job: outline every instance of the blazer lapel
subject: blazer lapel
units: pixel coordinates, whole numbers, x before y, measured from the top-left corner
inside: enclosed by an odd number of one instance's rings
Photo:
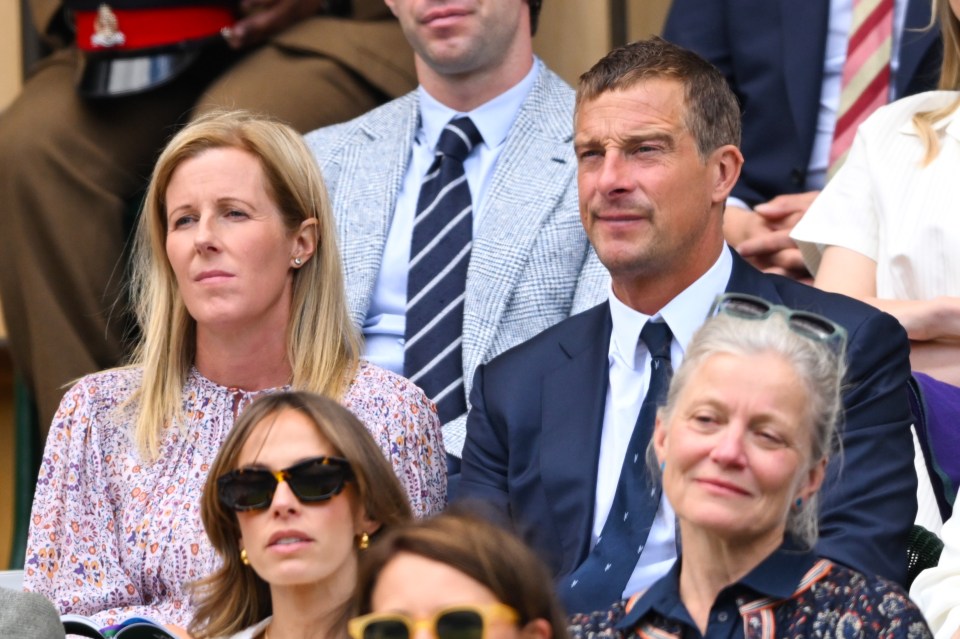
[[[829,18],[829,0],[779,0],[782,18],[780,33],[783,45],[781,53],[788,98],[798,138],[802,140],[813,140],[818,112],[816,107],[818,101],[811,102],[810,95],[820,96],[822,82],[827,30]]]
[[[558,97],[548,95],[556,89],[546,85],[560,82],[544,66],[537,83],[518,115],[505,143],[485,198],[478,213],[481,217],[472,248],[465,303],[463,355],[464,371],[472,371],[480,364],[500,325],[500,321],[525,266],[527,258],[542,226],[555,210],[575,171],[572,152],[572,131],[565,113],[566,128],[561,134],[543,120],[556,116],[548,110],[557,110]]]
[[[570,332],[561,338],[559,346],[570,357],[567,362],[544,377],[542,392],[541,454],[539,465],[544,488],[554,521],[561,523],[558,529],[566,563],[558,574],[566,574],[579,565],[589,548],[600,441],[608,382],[608,360],[609,340],[612,328],[608,305],[604,303],[586,312],[585,323],[574,324]]]
[[[418,121],[418,101],[413,93],[399,100],[406,102],[399,111],[390,112],[389,117],[372,118],[365,121],[355,134],[355,139],[343,146],[341,165],[334,206],[336,212],[346,281],[351,283],[347,290],[350,314],[355,325],[362,326],[371,303],[374,287],[379,273],[386,240],[410,155]]]

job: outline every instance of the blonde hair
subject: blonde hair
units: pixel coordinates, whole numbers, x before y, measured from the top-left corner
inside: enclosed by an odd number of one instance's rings
[[[287,349],[294,387],[341,398],[354,374],[359,358],[359,337],[348,316],[341,265],[330,201],[315,161],[297,131],[277,121],[242,111],[210,113],[187,126],[174,136],[159,157],[150,182],[136,232],[133,258],[132,299],[142,336],[130,364],[143,368],[142,386],[133,399],[140,400],[133,436],[142,453],[151,458],[157,456],[161,431],[168,423],[186,425],[180,394],[195,356],[196,327],[185,306],[165,250],[167,221],[165,197],[174,171],[184,162],[214,148],[235,148],[250,153],[260,161],[268,194],[280,210],[285,227],[292,233],[304,220],[316,219],[317,248],[314,256],[294,272],[290,319],[287,329]]]
[[[304,392],[270,394],[259,398],[245,411],[223,444],[209,471],[201,500],[201,518],[208,537],[222,561],[221,566],[209,576],[189,586],[194,598],[195,612],[189,628],[190,634],[198,638],[229,636],[260,621],[272,613],[272,603],[268,584],[240,560],[240,531],[236,513],[228,509],[219,501],[217,478],[236,468],[241,449],[258,424],[286,410],[298,411],[313,423],[319,433],[333,446],[335,453],[349,460],[354,479],[350,483],[355,489],[356,504],[363,508],[367,518],[379,523],[381,527],[371,536],[374,541],[383,533],[410,520],[412,516],[405,492],[383,453],[358,418],[332,399]],[[349,603],[341,612],[344,631],[350,607]]]
[[[932,0],[932,14],[940,21],[943,44],[943,58],[938,89],[952,91],[960,90],[960,21],[953,13],[948,0]],[[960,95],[950,103],[938,109],[915,114],[912,121],[922,141],[925,151],[922,166],[927,166],[936,158],[940,150],[940,143],[938,135],[934,129],[936,123],[960,108]]]

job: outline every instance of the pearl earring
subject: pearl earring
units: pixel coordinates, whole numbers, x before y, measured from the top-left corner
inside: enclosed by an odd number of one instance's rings
[[[301,258],[299,257],[295,257],[293,261],[295,266],[298,267],[302,266],[303,262]]]

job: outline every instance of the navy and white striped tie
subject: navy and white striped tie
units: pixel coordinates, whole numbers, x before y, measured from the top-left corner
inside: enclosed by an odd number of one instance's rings
[[[472,201],[462,162],[483,138],[469,118],[461,117],[450,121],[441,133],[434,160],[424,179],[419,196],[412,238],[408,277],[405,337],[404,375],[421,387],[436,404],[441,422],[445,423],[467,412],[463,380],[462,349],[463,314],[466,276],[472,242]]]

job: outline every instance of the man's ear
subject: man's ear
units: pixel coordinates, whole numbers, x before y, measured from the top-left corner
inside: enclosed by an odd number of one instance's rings
[[[744,160],[741,151],[734,145],[724,145],[711,152],[710,162],[714,170],[713,180],[712,203],[724,203],[739,178]]]

